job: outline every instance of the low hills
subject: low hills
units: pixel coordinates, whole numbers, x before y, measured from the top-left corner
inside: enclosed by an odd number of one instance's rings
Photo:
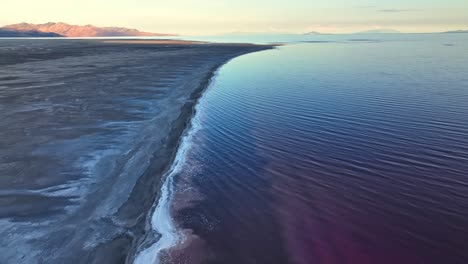
[[[468,33],[468,30],[456,30],[452,31],[448,31],[442,33]]]
[[[72,25],[60,22],[61,23],[48,22],[50,23],[40,24],[23,23],[8,25],[0,28],[0,36],[6,36],[15,34],[19,37],[24,36],[30,37],[31,36],[38,36],[44,34],[49,37],[105,37],[144,36],[175,36],[171,34],[167,34],[144,32],[138,30],[121,27],[99,27],[91,25],[86,25],[82,26],[78,25]]]
[[[55,33],[45,32],[36,31],[34,30],[20,31],[0,28],[0,37],[10,37],[14,38],[21,37],[62,37],[64,36]]]

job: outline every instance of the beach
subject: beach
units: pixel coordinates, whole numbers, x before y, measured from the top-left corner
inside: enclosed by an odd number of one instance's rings
[[[194,106],[218,68],[230,59],[248,53],[268,49],[273,47],[245,44],[211,44],[202,42],[125,40],[25,40],[0,40],[0,175],[0,234],[3,238],[0,242],[0,263],[131,263],[142,243],[152,243],[160,237],[148,224],[148,215],[160,192],[164,173],[170,166],[177,152],[180,140],[194,113]]]

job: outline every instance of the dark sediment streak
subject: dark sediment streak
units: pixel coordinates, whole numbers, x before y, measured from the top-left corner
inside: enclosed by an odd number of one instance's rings
[[[1,235],[10,239],[1,241],[0,246],[3,250],[0,263],[130,263],[138,245],[156,240],[158,235],[147,231],[147,215],[161,187],[161,176],[173,160],[181,136],[193,113],[196,102],[206,87],[216,68],[235,56],[270,48],[269,46],[182,43],[160,45],[133,43],[103,43],[92,41],[51,40],[0,41],[1,70],[0,75],[1,131],[0,172],[4,175],[0,181]]]

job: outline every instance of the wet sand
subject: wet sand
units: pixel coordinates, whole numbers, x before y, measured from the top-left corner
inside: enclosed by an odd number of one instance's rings
[[[158,234],[148,231],[147,215],[158,195],[162,182],[161,177],[173,159],[182,134],[192,115],[194,106],[216,69],[231,58],[247,53],[272,48],[268,46],[171,42],[140,41],[42,40],[0,40],[0,175],[0,234],[3,238],[0,242],[0,263],[119,263],[130,262],[142,242],[147,243],[157,240]]]

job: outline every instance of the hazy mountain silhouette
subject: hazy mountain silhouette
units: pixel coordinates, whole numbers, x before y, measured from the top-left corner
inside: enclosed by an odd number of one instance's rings
[[[60,22],[60,23],[49,22],[44,24],[38,24],[22,23],[4,26],[4,27],[0,29],[21,32],[35,31],[39,32],[54,33],[62,36],[69,37],[106,37],[129,36],[167,36],[172,34],[162,34],[158,33],[142,32],[138,30],[120,27],[98,27],[91,25],[80,26],[78,25],[72,25],[65,23]]]
[[[451,31],[441,32],[444,33],[468,33],[468,30],[453,30],[455,31]]]
[[[48,32],[41,32],[32,30],[24,31],[12,30],[0,28],[0,37],[62,37],[62,35],[54,33]]]
[[[308,32],[302,34],[304,35],[321,35],[321,33],[316,31],[312,31]]]

